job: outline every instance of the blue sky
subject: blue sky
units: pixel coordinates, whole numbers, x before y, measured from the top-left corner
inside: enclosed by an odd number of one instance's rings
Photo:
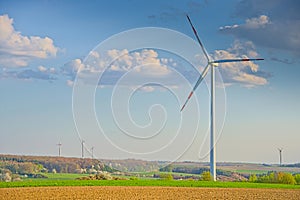
[[[95,155],[99,158],[136,158],[154,160],[183,160],[208,161],[209,93],[209,75],[199,88],[184,112],[180,114],[179,110],[206,63],[204,57],[184,14],[189,14],[208,52],[213,59],[252,57],[263,57],[266,61],[220,65],[217,69],[217,124],[218,130],[217,161],[235,161],[269,163],[277,163],[279,159],[277,148],[283,148],[283,162],[288,163],[299,162],[300,78],[299,58],[300,46],[300,25],[299,2],[295,0],[261,1],[256,0],[242,1],[191,0],[181,1],[40,1],[5,1],[0,1],[0,83],[1,93],[0,122],[0,153],[40,155],[57,155],[57,143],[62,142],[62,155],[79,157],[81,153],[80,140],[85,140],[86,156],[90,156],[88,150],[94,147]],[[99,74],[103,77],[98,82]],[[143,49],[142,44],[147,44]]]

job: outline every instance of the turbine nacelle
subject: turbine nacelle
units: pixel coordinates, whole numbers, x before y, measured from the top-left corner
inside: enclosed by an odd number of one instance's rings
[[[218,67],[219,65],[220,64],[213,61],[211,62],[208,63],[208,64],[214,67]]]

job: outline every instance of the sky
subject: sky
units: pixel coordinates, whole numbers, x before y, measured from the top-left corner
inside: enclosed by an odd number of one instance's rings
[[[207,63],[206,59],[186,18],[186,14],[189,15],[209,55],[212,60],[238,58],[264,58],[264,61],[220,64],[216,69],[216,140],[217,162],[279,163],[278,148],[283,148],[283,163],[299,163],[300,119],[300,58],[300,3],[296,0],[231,0],[227,1],[205,0],[180,0],[146,1],[130,0],[118,1],[48,0],[34,1],[0,0],[0,123],[0,153],[5,154],[34,155],[47,155],[54,156],[58,154],[58,143],[62,143],[61,150],[63,156],[72,157],[81,157],[81,144],[84,140],[84,157],[91,157],[91,147],[96,158],[117,159],[133,158],[148,160],[183,160],[205,162],[209,160],[210,71],[198,88],[182,113],[180,109]]]

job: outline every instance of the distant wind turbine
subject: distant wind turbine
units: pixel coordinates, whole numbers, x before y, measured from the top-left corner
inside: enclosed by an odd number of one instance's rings
[[[91,147],[91,154],[93,160],[94,158],[94,147]]]
[[[193,94],[199,85],[207,74],[209,69],[211,69],[211,99],[210,116],[211,120],[210,125],[210,172],[212,176],[213,181],[216,181],[216,153],[214,145],[215,129],[215,72],[214,67],[217,67],[219,63],[238,62],[265,60],[261,58],[256,59],[254,58],[247,58],[241,59],[239,58],[233,59],[211,60],[207,52],[198,35],[196,30],[193,25],[188,15],[187,14],[187,18],[192,28],[198,42],[207,60],[207,64],[192,90],[189,95],[187,99],[183,105],[181,109],[181,111],[183,110]]]
[[[84,145],[85,141],[83,139],[81,142],[81,146],[82,158],[84,158]]]
[[[279,162],[280,160],[279,165],[282,166],[282,154],[283,148],[278,148],[279,154],[279,159],[280,157]]]
[[[60,142],[57,144],[58,148],[58,155],[60,158],[61,154],[61,149],[62,143]]]

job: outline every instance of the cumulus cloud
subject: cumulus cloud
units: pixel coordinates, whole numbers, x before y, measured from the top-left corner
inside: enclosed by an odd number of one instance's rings
[[[244,0],[237,5],[236,16],[243,18],[246,17],[245,22],[246,23],[225,26],[220,28],[220,32],[226,34],[230,34],[240,39],[244,39],[252,41],[257,45],[260,45],[268,48],[282,50],[290,52],[293,55],[299,55],[300,49],[300,16],[299,11],[300,5],[300,1],[296,0],[288,0],[290,1],[282,0],[268,0],[264,1],[256,0]]]
[[[271,75],[269,73],[262,71],[256,63],[252,62],[238,62],[234,63],[224,63],[219,65],[219,69],[226,86],[233,85],[231,84],[237,83],[241,84],[246,87],[253,87],[262,85],[266,85],[268,83],[268,79]],[[224,59],[243,58],[256,57],[258,55],[252,42],[245,42],[235,41],[231,48],[224,50],[216,50],[212,56],[214,60]]]
[[[3,71],[0,75],[1,78],[11,78],[23,80],[45,80],[52,81],[57,79],[56,74],[57,76],[57,70],[56,72],[55,68],[47,68],[43,66],[40,66],[36,69],[31,69],[13,70],[3,70]]]
[[[269,17],[265,15],[261,15],[260,17],[248,19],[246,21],[245,27],[249,28],[250,29],[263,28],[268,24],[270,24],[269,19]]]
[[[138,51],[130,52],[126,49],[119,50],[113,49],[101,54],[95,51],[90,53],[89,57],[83,63],[82,59],[75,59],[65,64],[62,68],[63,73],[68,77],[67,85],[73,86],[76,75],[77,76],[86,83],[97,82],[101,73],[102,76],[98,83],[99,86],[112,86],[118,83],[119,80],[125,76],[130,76],[127,79],[122,81],[123,86],[126,86],[132,88],[139,88],[139,90],[146,92],[151,92],[157,89],[157,85],[146,85],[140,88],[134,83],[144,83],[148,81],[153,83],[157,82],[161,82],[165,83],[167,87],[176,88],[181,84],[178,80],[177,74],[175,74],[173,70],[175,70],[180,73],[189,80],[193,82],[199,75],[197,71],[190,71],[193,70],[184,68],[180,65],[171,58],[161,58],[158,53],[158,52],[152,49],[145,49]],[[271,75],[261,70],[257,64],[253,62],[240,62],[238,63],[228,63],[220,64],[219,68],[226,86],[236,83],[240,84],[246,87],[253,87],[268,84],[268,79]],[[221,59],[259,57],[252,42],[243,42],[236,40],[231,47],[225,50],[216,50],[212,56],[214,60]],[[195,59],[199,59],[197,54]]]
[[[129,72],[136,75],[139,78],[151,77],[156,78],[161,78],[166,76],[171,73],[170,68],[169,70],[168,65],[174,65],[174,61],[172,59],[164,58],[160,58],[158,54],[155,50],[149,49],[144,49],[140,51],[130,52],[126,49],[119,50],[117,49],[113,49],[101,54],[96,51],[90,52],[87,60],[83,63],[82,59],[75,59],[65,64],[62,68],[62,72],[69,77],[69,81],[74,81],[75,77],[78,76],[82,79],[86,79],[87,81],[93,78],[100,78],[97,76],[101,73],[103,73],[99,84],[110,85],[114,85],[125,73]]]
[[[48,37],[42,38],[38,36],[25,36],[21,34],[21,32],[16,31],[13,26],[13,19],[6,15],[1,15],[0,18],[0,67],[4,68],[19,67],[26,67],[31,60],[36,59],[44,59],[48,58],[52,56],[56,56],[58,49],[53,43],[52,39]]]
[[[80,68],[84,68],[84,66],[81,59],[77,58],[78,59],[75,59],[63,65],[65,66],[62,67],[62,71],[64,75],[72,77],[72,79],[74,79],[76,75]]]

